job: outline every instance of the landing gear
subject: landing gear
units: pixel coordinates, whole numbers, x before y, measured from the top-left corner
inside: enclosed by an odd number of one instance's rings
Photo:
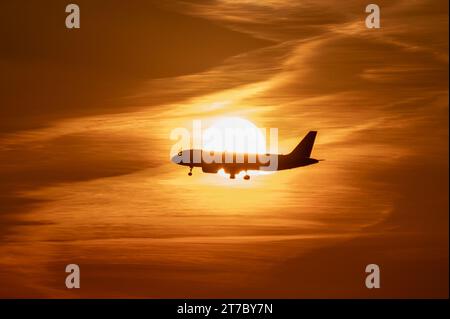
[[[192,173],[193,167],[190,167],[190,172],[189,170],[188,176],[192,176]]]
[[[230,179],[235,179],[235,173],[230,173]]]
[[[250,178],[250,177],[247,173],[244,177],[244,180],[249,180]]]

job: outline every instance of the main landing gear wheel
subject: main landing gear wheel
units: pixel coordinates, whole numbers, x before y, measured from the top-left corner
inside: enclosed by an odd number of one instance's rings
[[[235,174],[233,173],[230,174],[230,179],[235,179]]]
[[[250,178],[250,176],[248,174],[244,176],[244,180],[249,180]]]
[[[193,167],[190,167],[190,172],[189,170],[188,176],[192,176],[192,171]]]

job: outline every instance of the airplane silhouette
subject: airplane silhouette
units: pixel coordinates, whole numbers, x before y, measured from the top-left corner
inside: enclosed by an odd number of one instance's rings
[[[220,169],[224,169],[225,173],[230,174],[230,179],[234,179],[236,174],[242,171],[246,172],[244,179],[249,181],[250,177],[247,172],[251,170],[274,171],[278,171],[311,165],[322,161],[310,157],[313,145],[318,131],[310,131],[294,149],[293,151],[286,155],[280,154],[267,154],[263,155],[255,154],[244,154],[224,152],[205,151],[200,149],[193,149],[181,151],[170,160],[178,165],[187,166],[191,169],[187,175],[192,176],[192,171],[194,167],[201,167],[203,172],[208,173],[217,173]]]

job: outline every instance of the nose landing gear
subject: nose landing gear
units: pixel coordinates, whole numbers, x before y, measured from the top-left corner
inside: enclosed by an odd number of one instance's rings
[[[190,167],[190,172],[189,170],[188,176],[192,176],[192,173],[193,167]]]

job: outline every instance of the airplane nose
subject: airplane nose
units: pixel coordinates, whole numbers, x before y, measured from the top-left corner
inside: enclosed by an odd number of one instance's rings
[[[178,164],[182,163],[182,157],[177,155],[176,155],[172,157],[171,160],[173,163]]]

